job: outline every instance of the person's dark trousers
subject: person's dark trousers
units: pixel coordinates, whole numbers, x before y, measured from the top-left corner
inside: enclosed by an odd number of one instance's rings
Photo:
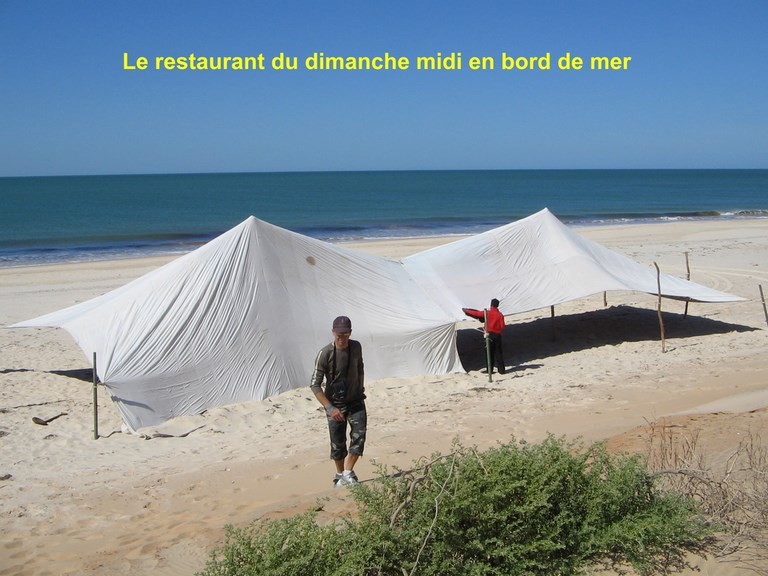
[[[496,366],[500,374],[505,374],[506,370],[503,352],[502,334],[489,333],[490,347],[490,355],[491,367]]]

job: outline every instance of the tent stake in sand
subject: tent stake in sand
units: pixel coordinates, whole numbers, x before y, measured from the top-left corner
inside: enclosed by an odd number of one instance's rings
[[[96,354],[94,351],[93,356],[93,403],[94,425],[94,438],[96,441],[99,437],[98,426],[98,403],[97,380],[97,373]]]

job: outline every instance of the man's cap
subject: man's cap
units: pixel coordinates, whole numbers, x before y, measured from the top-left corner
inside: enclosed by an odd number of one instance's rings
[[[340,316],[335,318],[333,322],[333,331],[337,333],[351,332],[352,328],[351,320],[345,316]]]

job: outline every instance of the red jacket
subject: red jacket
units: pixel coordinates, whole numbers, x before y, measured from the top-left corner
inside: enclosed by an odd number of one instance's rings
[[[491,307],[487,313],[487,331],[490,333],[501,334],[505,326],[504,316],[497,307]],[[485,318],[484,311],[468,308],[462,308],[463,312],[470,317],[480,320],[484,320]]]

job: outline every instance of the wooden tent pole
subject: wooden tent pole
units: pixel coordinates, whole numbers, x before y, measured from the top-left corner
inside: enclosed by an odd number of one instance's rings
[[[690,280],[691,275],[689,261],[689,252],[685,251],[685,256],[687,273],[686,280]],[[686,300],[684,314],[684,318],[687,318],[688,312],[689,300]]]
[[[484,336],[486,351],[486,356],[488,375],[488,381],[492,383],[492,374],[493,368],[491,362],[491,342],[489,337],[488,326],[488,320],[487,318],[488,310],[484,308]]]
[[[97,356],[95,352],[93,354],[93,406],[94,428],[94,440],[97,440],[99,437],[98,426],[98,401],[97,378]]]
[[[553,304],[551,307],[551,315],[552,337],[552,341],[556,341],[555,317],[555,307]]]
[[[660,328],[662,347],[662,352],[665,353],[666,352],[665,341],[665,333],[663,320],[662,313],[662,308],[661,304],[662,300],[661,291],[660,274],[660,270],[658,264],[654,262],[657,272],[658,303],[658,316]]]
[[[768,324],[768,308],[766,308],[766,302],[765,297],[763,291],[762,285],[759,285],[759,289],[761,297],[762,305],[764,310],[764,314],[766,319],[766,323]]]

